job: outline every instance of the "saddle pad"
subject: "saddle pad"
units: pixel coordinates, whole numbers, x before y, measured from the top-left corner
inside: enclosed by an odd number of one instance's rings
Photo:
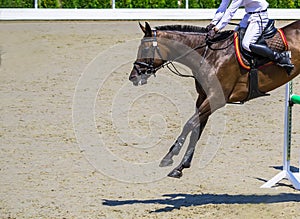
[[[272,38],[266,39],[265,40],[268,46],[274,51],[278,52],[282,52],[288,50],[288,44],[285,36],[283,31],[280,29],[278,29],[276,34]],[[250,70],[250,66],[248,60],[245,58],[244,57],[240,49],[239,41],[238,37],[239,37],[237,32],[235,32],[234,35],[234,43],[236,56],[240,65],[247,70]],[[271,62],[269,62],[265,64],[262,66],[268,65],[273,63]]]

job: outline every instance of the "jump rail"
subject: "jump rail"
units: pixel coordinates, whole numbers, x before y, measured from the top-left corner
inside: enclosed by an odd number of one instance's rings
[[[284,129],[284,140],[283,163],[283,170],[267,182],[260,187],[263,188],[270,188],[283,179],[287,179],[291,182],[295,189],[300,190],[300,160],[299,162],[299,166],[298,173],[292,172],[290,166],[291,144],[291,140],[292,118],[292,108],[294,104],[300,104],[300,96],[295,94],[293,94],[293,84],[291,80],[290,82],[286,84],[285,105]]]

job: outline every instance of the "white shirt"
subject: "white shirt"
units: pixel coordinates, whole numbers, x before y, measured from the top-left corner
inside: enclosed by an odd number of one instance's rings
[[[225,27],[234,15],[238,8],[242,6],[244,6],[247,13],[249,12],[253,12],[260,11],[267,9],[269,5],[267,1],[265,0],[232,0],[230,5],[229,6],[230,0],[222,0],[221,4],[217,10],[215,15],[212,21],[212,23],[216,25],[216,28],[220,30]]]

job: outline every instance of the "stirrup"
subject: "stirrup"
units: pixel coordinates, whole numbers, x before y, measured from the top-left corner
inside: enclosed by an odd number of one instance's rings
[[[294,65],[293,64],[285,63],[276,63],[277,65],[284,68],[289,76],[290,76],[291,72],[294,68]]]
[[[294,65],[283,65],[285,66],[279,65],[285,69],[288,75],[289,76],[290,76],[293,69],[294,69]]]

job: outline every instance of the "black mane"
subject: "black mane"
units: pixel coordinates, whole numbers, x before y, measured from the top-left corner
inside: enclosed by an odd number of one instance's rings
[[[187,25],[168,25],[164,26],[159,26],[155,27],[156,30],[169,31],[174,31],[185,32],[202,33],[207,33],[206,28],[202,27]]]

